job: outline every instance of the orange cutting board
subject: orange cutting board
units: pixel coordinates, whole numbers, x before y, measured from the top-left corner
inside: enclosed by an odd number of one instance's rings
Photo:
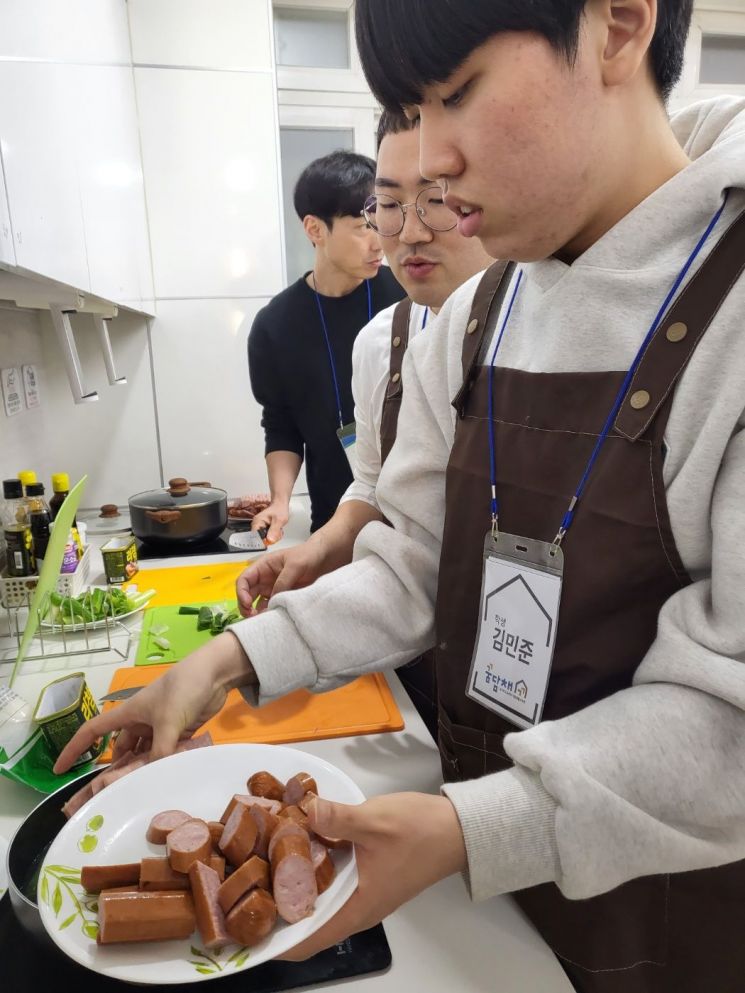
[[[260,708],[251,708],[237,690],[231,690],[222,711],[198,730],[209,731],[215,743],[288,743],[403,730],[404,722],[385,677],[381,673],[364,676],[337,690],[319,694],[299,690]],[[115,673],[108,692],[148,684],[173,667],[169,664],[144,667],[119,668]],[[119,705],[115,702],[104,704],[104,711]],[[101,756],[101,761],[110,761],[110,751]]]
[[[251,561],[238,556],[237,560],[225,563],[155,569],[140,569],[132,583],[124,586],[125,591],[129,586],[134,585],[142,592],[154,588],[157,594],[148,602],[148,607],[179,605],[183,603],[211,602],[235,598],[235,584],[238,577]]]

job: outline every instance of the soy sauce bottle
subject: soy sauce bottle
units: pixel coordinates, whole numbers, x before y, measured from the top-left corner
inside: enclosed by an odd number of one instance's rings
[[[20,577],[34,575],[35,569],[31,532],[29,527],[27,512],[23,495],[23,484],[17,478],[3,481],[4,503],[2,509],[3,532],[6,544],[7,573],[11,576]]]
[[[40,483],[32,483],[26,486],[26,504],[28,520],[31,535],[36,568],[40,571],[50,538],[51,513],[44,496],[44,485]]]

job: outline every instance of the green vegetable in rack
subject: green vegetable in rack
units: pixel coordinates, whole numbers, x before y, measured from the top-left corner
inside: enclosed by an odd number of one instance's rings
[[[106,589],[96,588],[77,597],[63,596],[55,591],[50,592],[50,609],[47,613],[45,619],[55,624],[67,625],[72,624],[93,623],[131,613],[143,607],[154,596],[156,591],[152,590],[139,594],[127,594],[119,588]]]

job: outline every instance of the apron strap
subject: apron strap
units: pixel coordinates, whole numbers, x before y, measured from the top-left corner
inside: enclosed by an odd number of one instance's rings
[[[413,304],[411,299],[407,298],[399,302],[394,311],[392,323],[389,374],[389,380],[383,403],[380,432],[381,448],[381,465],[386,461],[396,439],[398,419],[403,389],[401,377],[403,360],[408,346],[411,313]]]
[[[745,211],[743,211],[727,230],[698,271],[691,279],[661,324],[643,356],[615,422],[615,430],[631,441],[636,441],[646,432],[672,391],[700,340],[745,268]]]
[[[472,384],[483,343],[490,325],[490,320],[495,303],[501,302],[514,270],[514,264],[506,261],[496,261],[484,273],[475,292],[464,338],[462,353],[463,383],[452,404],[460,414],[463,402]]]

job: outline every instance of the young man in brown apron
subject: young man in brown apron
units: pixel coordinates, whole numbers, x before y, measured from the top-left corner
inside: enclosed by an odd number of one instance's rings
[[[493,262],[476,239],[465,240],[455,231],[457,217],[443,205],[441,188],[419,175],[419,132],[403,114],[382,113],[378,131],[378,161],[374,192],[365,202],[364,215],[377,233],[393,274],[410,296],[378,314],[359,334],[354,348],[352,386],[355,403],[356,441],[352,462],[354,478],[333,518],[304,544],[262,557],[242,573],[237,582],[238,603],[246,617],[259,612],[251,607],[258,595],[268,596],[306,585],[334,569],[352,561],[355,538],[369,522],[384,520],[374,495],[378,477],[395,441],[402,396],[402,364],[410,342],[425,331],[453,291]],[[398,669],[398,676],[432,735],[437,738],[437,715],[434,660],[432,652]]]
[[[123,746],[151,727],[162,750],[217,707],[228,685],[255,683],[263,701],[300,686],[329,689],[362,672],[395,665],[437,641],[444,798],[408,794],[376,798],[356,808],[317,803],[315,828],[354,840],[359,854],[360,888],[341,913],[296,952],[303,956],[370,925],[447,874],[463,868],[474,900],[512,891],[561,960],[576,989],[585,993],[740,993],[745,966],[741,927],[745,848],[745,684],[742,591],[745,587],[745,279],[745,101],[714,100],[667,121],[663,104],[680,68],[690,4],[647,0],[505,3],[498,0],[466,0],[456,21],[448,1],[357,0],[356,13],[362,60],[381,101],[421,117],[422,172],[445,183],[463,234],[478,235],[493,256],[520,260],[479,292],[473,280],[445,304],[431,337],[415,341],[407,356],[401,430],[378,483],[377,500],[393,528],[373,523],[358,537],[353,565],[278,600],[264,616],[242,624],[117,711],[92,721],[65,755],[63,765],[102,731],[125,726]],[[439,565],[435,632],[430,622]]]

